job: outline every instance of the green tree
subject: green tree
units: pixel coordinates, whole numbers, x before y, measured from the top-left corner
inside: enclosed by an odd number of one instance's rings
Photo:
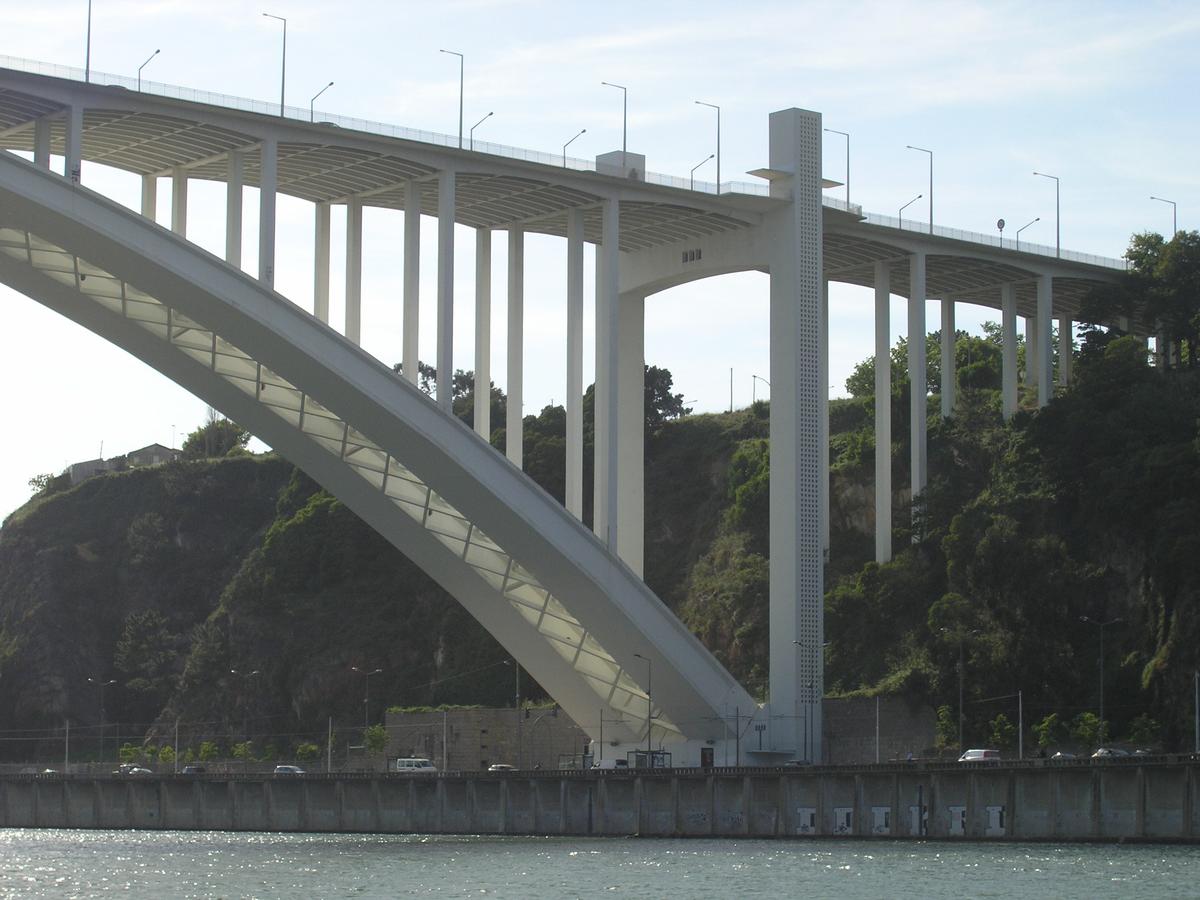
[[[364,744],[368,753],[375,755],[383,753],[387,742],[387,732],[385,727],[381,724],[375,724],[365,729],[364,738]]]
[[[1070,727],[1070,733],[1073,740],[1088,747],[1095,747],[1102,743],[1106,740],[1107,728],[1107,723],[1101,721],[1097,715],[1091,712],[1084,712],[1077,715],[1072,721]]]
[[[176,758],[174,747],[166,744],[161,746],[158,752],[157,757],[158,762],[163,765],[174,765]]]
[[[234,744],[231,749],[231,754],[234,759],[244,762],[249,762],[255,759],[253,741],[242,741]]]
[[[221,755],[220,749],[216,742],[205,740],[200,745],[198,755],[198,759],[203,762],[211,761],[219,759]]]
[[[1061,742],[1066,737],[1067,729],[1057,713],[1050,713],[1039,722],[1032,726],[1032,731],[1037,744],[1041,748],[1048,748]]]
[[[153,719],[162,708],[173,688],[176,678],[179,638],[170,631],[166,618],[156,609],[152,608],[139,612],[130,613],[126,618],[115,649],[114,666],[123,677],[127,710],[135,719],[146,721]]]
[[[1016,727],[1004,713],[999,713],[989,724],[989,734],[992,745],[1000,749],[1012,749],[1016,744]]]
[[[951,705],[942,705],[937,708],[935,728],[935,746],[940,750],[944,750],[958,745],[958,726]]]
[[[1156,745],[1161,739],[1161,725],[1147,713],[1142,713],[1133,719],[1129,727],[1129,740],[1135,744],[1144,745]]]
[[[188,435],[182,446],[182,456],[186,459],[218,458],[236,454],[245,450],[251,435],[242,427],[219,415],[216,410],[210,407],[205,424]]]
[[[317,744],[310,742],[303,742],[296,745],[294,753],[295,758],[299,761],[310,761],[318,759],[320,755],[320,749]]]

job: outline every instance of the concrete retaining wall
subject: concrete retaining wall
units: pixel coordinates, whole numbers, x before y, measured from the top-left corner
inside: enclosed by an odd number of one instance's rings
[[[137,778],[46,775],[0,777],[0,827],[49,827],[248,830],[258,831],[796,837],[823,836],[997,840],[1131,840],[1200,842],[1200,761],[1179,761],[1064,765],[1033,763],[1001,766],[903,765],[797,770],[679,770],[650,773],[477,773],[426,778],[393,775],[291,776],[160,776]]]

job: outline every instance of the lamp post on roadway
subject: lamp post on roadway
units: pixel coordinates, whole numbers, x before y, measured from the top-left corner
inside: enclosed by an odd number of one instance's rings
[[[1105,735],[1104,700],[1104,630],[1107,626],[1122,623],[1124,619],[1116,618],[1106,621],[1101,621],[1085,616],[1081,616],[1079,621],[1098,626],[1100,643],[1099,652],[1099,702],[1100,736],[1103,741]]]
[[[626,167],[627,139],[627,87],[602,80],[601,84],[622,90],[623,94],[623,115],[622,138],[622,168]]]
[[[933,152],[927,149],[911,145],[906,145],[907,150],[908,149],[929,154],[929,233],[933,235],[933,218],[934,214],[933,201]]]
[[[283,17],[264,12],[263,16],[281,21],[283,25],[282,52],[281,71],[281,91],[280,116],[284,117],[285,107],[286,62],[286,43],[287,19]]]
[[[1155,196],[1150,196],[1150,199],[1172,205],[1172,218],[1173,224],[1172,237],[1174,238],[1177,233],[1177,206],[1175,201],[1169,200]]]
[[[441,49],[440,52],[456,56],[460,59],[460,86],[459,119],[458,144],[461,150],[463,146],[463,109],[464,87],[464,55],[456,51]]]
[[[634,652],[634,656],[641,659],[646,662],[647,666],[647,766],[653,769],[651,731],[653,715],[652,712],[652,663],[649,658],[639,653]]]
[[[314,95],[310,100],[310,123],[314,121],[315,117],[314,105],[316,100],[327,90],[334,85],[334,81],[331,81]]]
[[[229,673],[247,680],[258,677],[261,673],[260,670],[256,669],[249,672],[242,672],[232,668]],[[247,703],[243,700],[243,739],[249,740],[248,727],[248,714],[246,713]]]
[[[484,116],[469,129],[469,149],[473,150],[473,131],[477,128],[485,121],[493,115],[494,115],[494,111],[490,111]]]
[[[756,385],[757,381],[762,381],[770,390],[770,383],[765,379],[752,373],[752,403],[756,401]]]
[[[902,230],[902,214],[905,209],[923,197],[923,193],[918,195],[900,207],[898,213],[898,228]]]
[[[106,681],[89,677],[86,682],[98,686],[100,702],[99,704],[100,712],[100,736],[99,740],[100,744],[99,755],[101,763],[103,760],[103,752],[106,718],[104,699],[105,688],[116,683],[115,679],[111,679]]]
[[[716,150],[715,154],[716,160],[716,170],[717,194],[721,193],[720,164],[721,136],[721,109],[719,105],[713,104],[708,102],[696,100],[694,104],[705,106],[716,110]]]
[[[372,676],[382,673],[382,668],[378,668],[368,671],[357,666],[351,666],[352,671],[361,674],[365,677],[364,706],[364,743],[365,741],[366,731],[369,727],[369,683]]]
[[[710,154],[710,155],[690,169],[690,183],[689,188],[694,191],[694,174],[697,169],[704,165],[710,160],[714,158],[715,154]]]
[[[829,128],[823,128],[825,132],[837,134],[845,137],[846,141],[845,185],[846,189],[846,201],[848,206],[850,202],[850,137],[849,133]]]
[[[137,90],[141,92],[141,75],[142,71],[161,51],[161,49],[157,49],[137,68]]]
[[[1060,208],[1060,180],[1058,176],[1050,175],[1034,171],[1033,175],[1054,180],[1056,187],[1056,258],[1061,256]]]
[[[90,58],[91,36],[92,8],[92,1],[88,0],[87,11],[86,45],[85,52],[85,82],[90,82]]]
[[[1019,251],[1019,241],[1021,232],[1036,223],[1040,221],[1040,217],[1036,217],[1036,218],[1020,228],[1016,230],[1016,244],[1015,249]]]
[[[562,162],[564,169],[566,166],[566,151],[570,144],[587,132],[587,128],[583,128],[569,140],[562,145]]]

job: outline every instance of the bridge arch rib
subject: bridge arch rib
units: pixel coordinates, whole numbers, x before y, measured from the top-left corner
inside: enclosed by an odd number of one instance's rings
[[[725,708],[755,709],[753,700],[642,582],[552,497],[422,393],[315,318],[226,263],[111,201],[9,154],[0,154],[0,280],[121,347],[237,420],[294,461],[439,582],[499,640],[587,732],[598,735],[601,711],[610,737],[627,744],[645,740],[649,725],[656,743],[723,741],[730,737]],[[653,710],[647,715],[650,668],[653,674]]]

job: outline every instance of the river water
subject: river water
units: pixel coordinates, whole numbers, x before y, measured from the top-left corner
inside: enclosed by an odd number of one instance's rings
[[[198,832],[0,829],[0,898],[89,898],[115,895],[140,898],[384,898],[405,896],[539,898],[620,896],[698,898],[805,896],[847,898],[910,897],[932,898],[997,897],[1076,898],[1194,898],[1200,896],[1200,847],[1159,845],[1045,845],[893,842],[455,837]]]

